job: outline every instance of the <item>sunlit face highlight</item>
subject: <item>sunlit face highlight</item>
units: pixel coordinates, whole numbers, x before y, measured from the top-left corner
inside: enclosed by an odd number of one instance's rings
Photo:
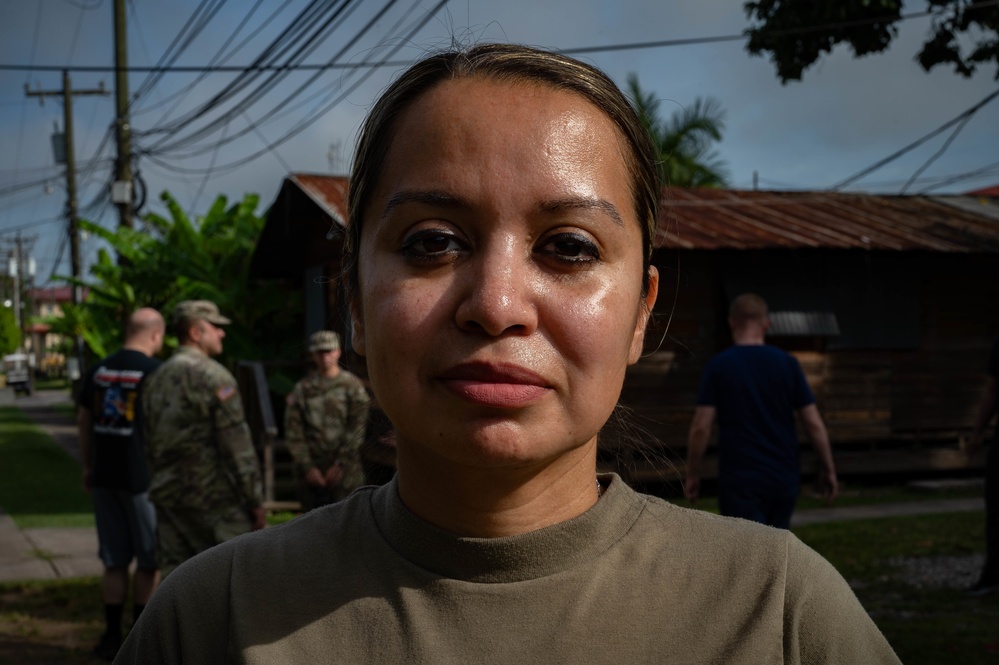
[[[464,79],[441,84],[414,102],[398,119],[377,188],[365,212],[359,250],[359,295],[352,307],[355,348],[367,358],[369,375],[380,404],[394,424],[401,453],[431,456],[451,464],[494,467],[544,464],[593,443],[617,401],[627,365],[639,358],[645,321],[656,294],[655,278],[647,298],[642,296],[642,245],[622,140],[603,112],[575,94],[527,83]]]

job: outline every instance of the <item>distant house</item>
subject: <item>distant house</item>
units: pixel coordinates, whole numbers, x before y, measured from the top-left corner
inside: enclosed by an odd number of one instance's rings
[[[771,342],[794,353],[805,368],[827,422],[843,473],[966,468],[968,461],[958,449],[959,438],[970,430],[975,404],[983,384],[987,352],[999,328],[999,204],[985,193],[965,196],[891,196],[838,193],[668,189],[664,194],[664,208],[653,260],[660,272],[660,295],[646,341],[646,356],[628,373],[621,401],[630,411],[628,431],[641,431],[647,449],[611,443],[620,437],[606,436],[605,464],[637,480],[678,477],[701,370],[709,357],[730,343],[726,320],[728,301],[743,291],[755,291],[769,300],[775,321]],[[286,178],[272,207],[252,265],[254,276],[285,279],[300,285],[307,297],[303,333],[327,326],[345,333],[347,314],[338,289],[347,178],[293,173]],[[353,366],[363,372],[363,364],[353,356]]]
[[[35,321],[33,319],[63,316],[62,307],[67,303],[72,302],[72,286],[67,286],[31,288],[28,293],[28,299],[32,307],[32,312],[24,326],[25,337],[24,346],[31,358],[34,368],[45,374],[61,375],[65,370],[64,339],[62,335],[51,333],[51,328],[48,324]],[[86,297],[88,290],[84,289],[82,297]]]

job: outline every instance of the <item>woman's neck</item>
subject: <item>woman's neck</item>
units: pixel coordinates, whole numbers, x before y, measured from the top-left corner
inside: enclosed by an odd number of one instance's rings
[[[422,519],[443,529],[463,536],[489,538],[515,535],[532,531],[577,517],[594,505],[598,498],[596,478],[596,438],[552,461],[531,467],[499,468],[459,467],[401,441],[398,447],[398,481],[400,497],[408,509]]]

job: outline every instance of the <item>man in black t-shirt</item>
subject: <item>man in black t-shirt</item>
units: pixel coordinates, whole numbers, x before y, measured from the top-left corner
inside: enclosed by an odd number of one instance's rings
[[[986,559],[978,581],[967,590],[968,595],[979,596],[991,593],[999,588],[999,445],[999,432],[993,438],[986,457],[985,468],[985,515]],[[993,345],[987,369],[988,376],[976,417],[974,427],[967,451],[971,455],[976,454],[983,445],[985,431],[999,409],[999,338]]]
[[[106,630],[94,653],[111,661],[120,647],[122,639],[121,623],[124,603],[129,581],[129,565],[135,558],[137,567],[133,584],[134,620],[138,617],[159,581],[159,572],[155,557],[156,529],[155,510],[147,495],[150,479],[142,436],[141,409],[141,388],[145,380],[161,363],[153,357],[161,350],[165,329],[164,319],[154,308],[143,308],[132,314],[127,324],[124,348],[101,361],[86,374],[78,399],[77,420],[82,457],[84,486],[92,494],[99,544],[99,555],[104,565],[102,592],[105,608]]]

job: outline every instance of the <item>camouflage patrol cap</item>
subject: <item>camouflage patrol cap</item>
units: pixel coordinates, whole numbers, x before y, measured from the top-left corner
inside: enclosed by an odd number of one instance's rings
[[[340,350],[339,338],[335,332],[327,330],[322,330],[312,334],[309,338],[308,347],[309,352],[328,351]]]
[[[203,320],[215,325],[227,325],[231,323],[230,319],[221,315],[218,307],[214,302],[207,300],[189,300],[178,303],[175,307],[172,314],[172,320],[175,325],[183,321]]]

